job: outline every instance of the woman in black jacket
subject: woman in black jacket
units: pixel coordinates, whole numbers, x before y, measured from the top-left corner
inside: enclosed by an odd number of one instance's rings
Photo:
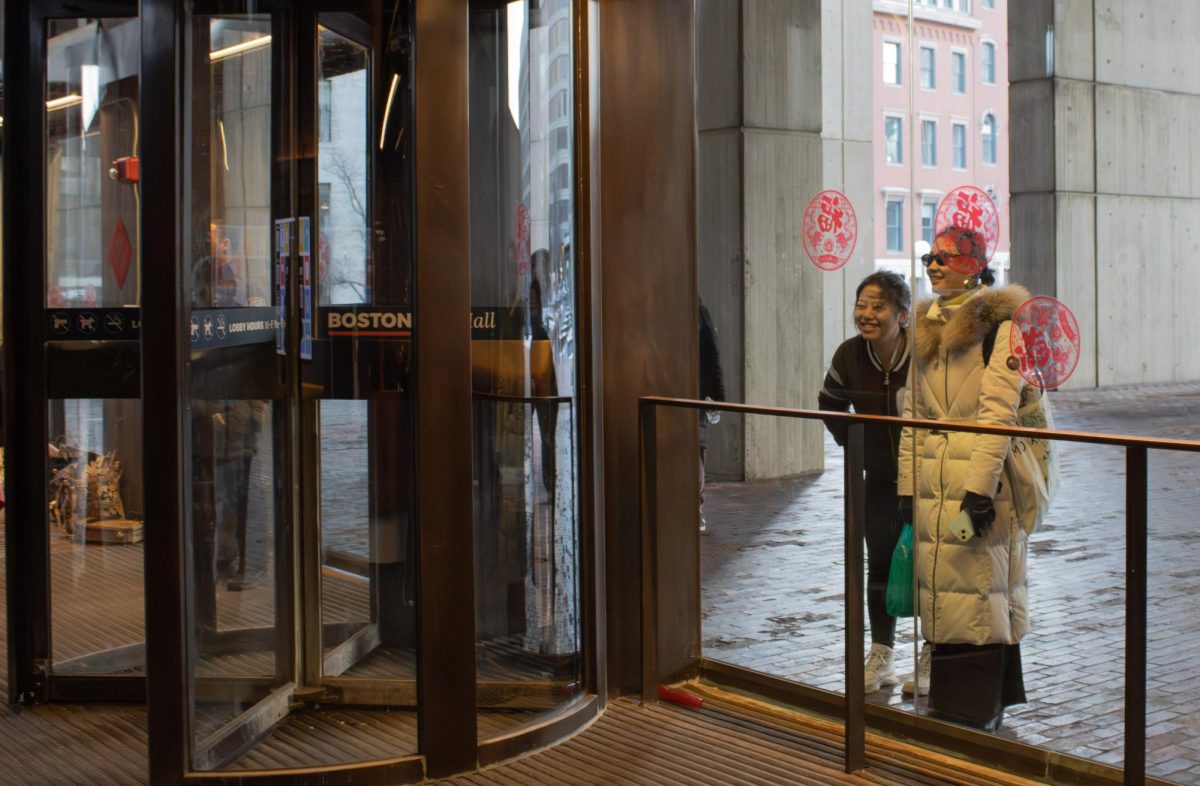
[[[860,333],[838,347],[819,395],[820,409],[874,415],[900,415],[902,390],[908,374],[909,344],[906,330],[911,304],[910,288],[901,276],[887,270],[868,275],[857,287],[853,322]],[[897,503],[897,460],[900,429],[869,425],[865,429],[866,520],[865,535],[868,559],[867,608],[873,643],[864,668],[867,693],[897,682],[893,660],[896,619],[887,613],[885,599],[890,562],[901,530],[894,513]],[[841,423],[826,423],[837,444],[844,445],[847,427]]]

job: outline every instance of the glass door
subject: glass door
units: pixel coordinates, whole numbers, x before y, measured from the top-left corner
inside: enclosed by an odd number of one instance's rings
[[[24,220],[7,225],[9,257],[31,260],[9,283],[21,326],[10,320],[11,361],[25,379],[10,392],[19,403],[19,426],[10,437],[11,454],[20,455],[16,511],[8,513],[5,547],[9,552],[10,671],[14,698],[21,700],[78,699],[134,700],[144,692],[143,533],[142,411],[139,374],[141,279],[139,132],[140,34],[134,3],[80,4],[71,7],[71,15],[48,19],[44,8],[29,13],[31,78],[10,100],[8,138],[29,157],[17,182],[25,184]]]
[[[301,240],[295,218],[294,167],[286,153],[290,133],[279,33],[289,21],[282,12],[255,11],[249,4],[242,13],[194,14],[184,28],[185,144],[184,257],[182,264],[190,348],[185,366],[185,463],[188,618],[186,655],[191,704],[192,766],[198,770],[222,766],[287,713],[295,678],[294,541],[289,523],[296,507],[293,447],[295,442],[294,269]]]
[[[310,403],[304,411],[316,439],[306,446],[320,475],[312,477],[321,493],[311,515],[319,548],[312,585],[319,585],[320,683],[339,703],[415,709],[416,540],[415,536],[412,384],[413,266],[411,122],[411,21],[399,7],[387,31],[374,29],[371,14],[346,11],[317,12],[315,20],[316,64],[305,90],[315,101],[315,112],[302,112],[315,140],[316,160],[305,173],[309,188],[315,270],[313,290],[306,294],[317,316],[311,358],[301,362]],[[375,40],[386,34],[381,50]]]
[[[191,770],[246,770],[320,766],[411,754],[417,749],[416,556],[411,378],[412,294],[411,21],[403,4],[380,14],[249,3],[198,8],[184,20],[184,159],[182,288],[186,293],[185,436],[186,662]]]

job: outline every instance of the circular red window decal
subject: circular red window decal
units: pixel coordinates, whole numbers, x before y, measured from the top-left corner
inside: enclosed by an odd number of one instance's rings
[[[1010,334],[1010,353],[1022,375],[1029,383],[1044,389],[1059,388],[1071,375],[1077,367],[1081,347],[1078,323],[1074,315],[1066,305],[1052,297],[1038,296],[1026,301],[1017,311],[1013,318],[1013,328]]]
[[[935,215],[934,229],[935,237],[952,226],[964,231],[965,245],[970,246],[970,233],[980,233],[986,253],[982,259],[974,256],[964,255],[949,258],[946,263],[948,268],[965,275],[974,276],[985,268],[995,252],[998,245],[1000,232],[998,211],[992,199],[982,190],[974,186],[966,185],[955,188],[943,198]]]
[[[807,206],[803,216],[802,234],[805,251],[814,264],[823,271],[836,271],[849,261],[856,244],[858,226],[855,212],[849,199],[839,191],[830,189],[817,193]]]

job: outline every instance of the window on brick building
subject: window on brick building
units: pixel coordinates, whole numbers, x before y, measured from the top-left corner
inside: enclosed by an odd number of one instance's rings
[[[883,83],[889,85],[901,85],[901,72],[900,68],[901,58],[901,45],[897,42],[883,42]]]
[[[983,162],[986,164],[996,164],[997,158],[997,125],[995,115],[989,114],[984,117],[982,124],[982,140]]]
[[[898,117],[885,117],[885,159],[888,164],[898,164],[903,163],[903,141],[902,118]]]
[[[922,152],[921,157],[923,166],[933,167],[937,167],[937,121],[933,120],[922,120],[921,148]]]
[[[887,251],[892,252],[903,252],[903,201],[899,199],[888,199],[886,206],[886,223]]]

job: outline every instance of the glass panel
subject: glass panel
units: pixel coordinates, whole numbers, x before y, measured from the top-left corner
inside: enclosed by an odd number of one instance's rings
[[[322,389],[317,428],[320,473],[322,682],[342,697],[338,704],[353,705],[357,724],[386,739],[388,752],[400,754],[416,751],[416,527],[411,352],[413,294],[411,16],[403,3],[384,58],[373,64],[368,33],[376,17],[328,12],[318,15],[318,155],[317,159],[321,325],[312,366],[304,365],[305,381]],[[327,763],[377,758],[377,747],[364,743],[308,753],[305,763]],[[327,724],[337,708],[324,701],[320,708],[308,707],[288,722],[290,731]],[[374,114],[370,105],[373,94],[379,101]]]
[[[484,738],[568,701],[581,690],[575,385],[572,131],[571,4],[568,0],[525,0],[490,9],[473,7],[470,13],[471,267],[474,385],[474,441],[478,692],[480,710],[509,709],[515,713],[480,717],[479,732]]]
[[[731,398],[758,403],[894,413],[898,388],[906,388],[911,413],[951,421],[1050,426],[1075,430],[1195,439],[1200,355],[1181,321],[1189,312],[1200,222],[1196,168],[1185,164],[1195,149],[1197,78],[1187,53],[1199,19],[1191,10],[1152,26],[1139,3],[1075,17],[1057,6],[1043,19],[1001,1],[925,0],[912,4],[876,2],[869,22],[846,19],[835,41],[824,37],[819,16],[767,14],[742,3],[731,24],[718,2],[697,4],[698,50],[725,54],[705,61],[697,86],[699,134],[699,287],[713,316]],[[1048,513],[1022,482],[1050,470],[1035,443],[938,431],[868,441],[866,469],[868,636],[887,641],[890,622],[873,613],[889,546],[872,528],[893,535],[901,517],[916,525],[920,623],[898,619],[890,673],[867,698],[979,730],[988,727],[1004,705],[1002,736],[1118,766],[1123,755],[1124,463],[1120,449],[1055,443],[1060,485]],[[834,661],[842,644],[829,629],[810,642],[836,604],[816,603],[840,590],[840,575],[823,579],[838,555],[808,524],[828,518],[829,537],[840,537],[841,511],[816,491],[841,488],[842,450],[827,439],[821,458],[800,437],[789,444],[804,460],[768,462],[780,424],[763,427],[726,416],[706,429],[702,554],[704,653],[754,669],[839,688],[812,654],[827,646]],[[1186,665],[1196,622],[1185,489],[1195,485],[1197,463],[1165,451],[1150,461],[1149,771],[1177,782],[1200,783],[1194,737],[1195,681]],[[814,278],[799,242],[805,205],[826,187],[845,193],[871,236]],[[857,313],[867,275],[898,273],[912,292],[904,343],[879,340],[888,318]],[[789,57],[806,43],[832,78],[805,79]],[[914,374],[883,375],[893,346],[909,346]],[[901,282],[882,277],[870,299],[902,305]],[[990,658],[971,683],[956,680],[954,662]],[[870,137],[871,165],[847,167],[856,140]],[[916,694],[902,687],[915,667],[939,661]],[[783,112],[780,94],[810,98],[811,114]],[[903,516],[889,488],[905,466],[898,492],[918,500]],[[943,41],[951,56],[949,82],[936,80],[936,62]],[[950,129],[951,155],[936,157],[933,129]],[[870,40],[873,62],[864,63],[842,42]],[[820,131],[823,146],[811,150],[791,139]],[[806,614],[816,615],[802,632],[781,629]],[[941,656],[921,661],[926,638]],[[950,528],[966,508],[961,538]],[[845,89],[871,82],[871,96]],[[1083,24],[1093,37],[1063,34]],[[1033,454],[1036,475],[1019,468]]]
[[[190,507],[188,521],[190,603],[189,668],[192,720],[191,761],[196,770],[223,766],[247,744],[256,729],[286,714],[288,696],[272,692],[291,678],[290,551],[281,524],[289,510],[285,487],[289,408],[283,403],[285,370],[276,348],[285,302],[275,288],[277,269],[286,271],[297,243],[294,224],[273,222],[273,132],[272,20],[268,15],[245,15],[192,17],[185,40],[187,105],[185,151],[191,186],[183,196],[192,253],[186,261],[191,330],[190,379]]]
[[[1200,455],[1152,450],[1149,455],[1150,496],[1149,501],[1147,660],[1147,775],[1190,786],[1200,785],[1200,749],[1196,748],[1197,724],[1194,708],[1200,703],[1200,686],[1190,665],[1191,644],[1200,640],[1200,616],[1194,602],[1200,581],[1200,573],[1194,569],[1200,559],[1200,540],[1194,528],[1195,490],[1200,483]],[[1153,418],[1129,424],[1158,431],[1159,435],[1200,441],[1200,385],[1191,385],[1170,395],[1146,397],[1153,409],[1139,414]],[[1120,555],[1112,539],[1096,544]],[[1118,743],[1110,746],[1120,751]]]
[[[371,208],[369,174],[371,163],[368,103],[369,95],[368,51],[366,47],[322,25],[318,33],[318,155],[319,207],[320,297],[321,305],[338,305],[370,302],[371,294],[368,273],[370,263],[368,221]],[[322,15],[322,21],[328,22],[327,16],[336,24],[337,15]]]
[[[50,437],[49,518],[53,670],[60,673],[120,673],[140,671],[145,664],[144,641],[142,537],[143,486],[137,340],[140,275],[140,217],[138,171],[138,69],[140,65],[140,30],[136,19],[50,20],[47,31],[46,94],[46,303],[49,332],[54,339],[46,344],[50,401],[47,414]]]
[[[991,730],[1007,704],[1009,719],[1022,709],[1024,698],[1019,666],[1030,659],[1015,644],[1024,633],[1025,577],[1028,549],[1026,531],[1016,526],[1011,484],[989,485],[977,476],[1001,473],[1008,440],[961,433],[905,430],[898,441],[899,493],[913,510],[893,513],[891,522],[911,523],[919,622],[915,639],[905,635],[893,655],[900,684],[869,697],[974,728]],[[1007,111],[1007,85],[991,87],[962,79],[964,89],[917,94],[910,111],[951,126],[952,156],[912,171],[908,188],[933,202],[930,235],[903,249],[897,271],[906,274],[915,296],[913,324],[915,351],[904,379],[904,412],[920,417],[969,421],[995,418],[1012,426],[1016,417],[983,406],[985,375],[982,344],[994,321],[993,312],[979,313],[976,306],[1005,295],[982,288],[985,277],[994,288],[1004,285],[1002,271],[1008,255],[1007,171],[987,171],[966,156],[962,131],[981,106]],[[951,36],[981,52],[983,36],[1003,41],[1008,33],[1001,18],[971,19],[968,5],[958,2],[945,17],[913,19],[914,37]],[[980,536],[960,513],[968,486],[990,500],[997,511],[996,526]],[[995,348],[994,378],[1002,377],[1006,395],[1022,386],[1020,375],[1008,363],[1008,330],[991,338]],[[930,354],[929,345],[945,346],[951,331],[968,324],[984,326],[981,331],[964,331],[952,354]],[[1009,573],[989,586],[976,586],[981,570],[992,576],[992,555]],[[884,565],[868,571],[868,585],[886,588],[889,571],[884,556],[877,555]],[[913,260],[932,252],[934,261],[928,269]],[[964,676],[977,666],[978,683]],[[992,266],[986,276],[979,271],[989,260]],[[987,55],[979,55],[986,73]]]

